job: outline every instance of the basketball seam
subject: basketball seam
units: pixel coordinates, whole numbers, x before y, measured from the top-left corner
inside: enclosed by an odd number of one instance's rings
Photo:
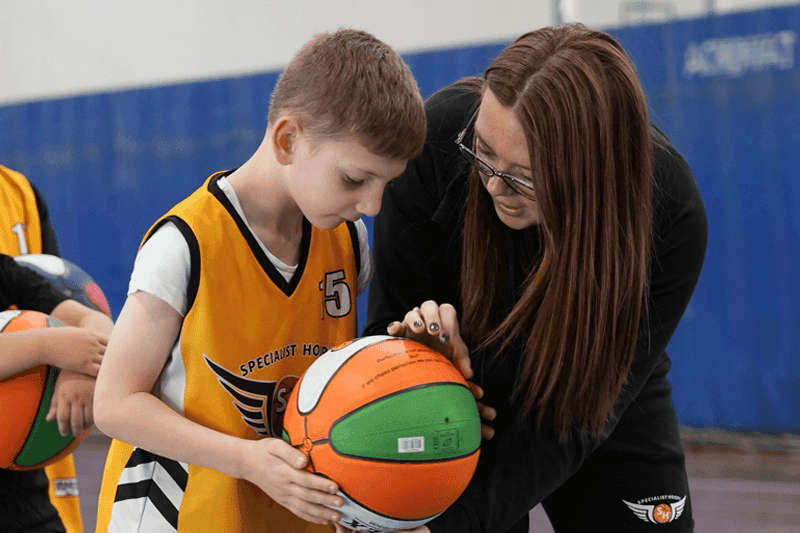
[[[298,390],[296,405],[299,414],[306,416],[312,412],[316,407],[318,405],[329,385],[345,365],[349,361],[363,350],[379,343],[389,340],[400,339],[389,336],[374,336],[373,341],[360,347],[346,358],[332,374],[328,378],[318,396],[316,401],[309,411],[303,411],[300,407],[300,388],[302,385],[302,379],[296,386]]]

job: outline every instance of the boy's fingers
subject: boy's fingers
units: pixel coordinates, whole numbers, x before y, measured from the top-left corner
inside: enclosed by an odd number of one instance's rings
[[[70,406],[66,405],[62,402],[59,406],[57,414],[57,422],[59,430],[60,436],[65,436],[69,433],[70,429]]]

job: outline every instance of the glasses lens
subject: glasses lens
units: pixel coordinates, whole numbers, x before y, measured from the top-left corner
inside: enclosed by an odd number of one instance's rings
[[[482,173],[488,176],[492,176],[495,172],[485,163],[476,157],[477,156],[464,146],[460,146],[460,150],[462,155],[470,164],[474,166]]]

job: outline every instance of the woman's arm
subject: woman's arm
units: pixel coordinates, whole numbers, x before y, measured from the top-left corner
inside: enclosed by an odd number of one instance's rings
[[[300,517],[321,524],[339,519],[339,513],[328,508],[342,505],[341,498],[333,496],[338,488],[330,481],[301,470],[306,461],[305,455],[280,439],[247,440],[224,434],[191,421],[168,407],[150,392],[165,364],[180,330],[182,317],[175,309],[160,299],[140,291],[129,296],[117,320],[97,382],[94,405],[95,420],[99,428],[107,435],[143,448],[165,457],[216,470],[230,476],[253,482],[279,503]]]

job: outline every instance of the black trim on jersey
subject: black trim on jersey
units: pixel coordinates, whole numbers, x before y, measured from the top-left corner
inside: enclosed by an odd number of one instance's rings
[[[177,531],[179,511],[158,485],[153,477],[132,483],[125,483],[118,485],[114,499],[114,503],[135,499],[146,498],[172,527]],[[164,469],[174,481],[181,491],[185,492],[188,481],[188,474],[180,464],[176,461],[165,458],[140,448],[135,448],[126,464],[125,469],[137,467],[144,464],[156,463]]]
[[[356,272],[357,277],[360,276],[361,270],[361,256],[360,243],[357,229],[354,222],[346,221],[346,224],[349,231],[355,260]]]
[[[201,267],[199,243],[194,233],[189,225],[182,219],[177,216],[173,215],[164,218],[155,224],[145,238],[145,242],[162,226],[167,222],[172,222],[180,232],[184,238],[188,246],[190,255],[190,275],[187,290],[187,305],[186,314],[191,309],[196,298],[200,281],[200,271]]]
[[[134,450],[124,468],[130,468],[149,463],[156,462],[164,468],[170,475],[181,490],[185,490],[188,482],[188,474],[176,461],[165,458],[137,447]]]
[[[177,531],[178,525],[178,518],[179,512],[164,493],[152,479],[147,479],[136,483],[121,485],[118,487],[115,502],[142,498],[146,497],[153,505],[167,522]]]
[[[239,215],[224,192],[220,189],[217,183],[220,178],[229,174],[226,172],[217,174],[210,179],[208,185],[208,190],[223,206],[233,219],[249,246],[252,252],[264,271],[275,285],[288,297],[290,297],[302,278],[308,258],[311,242],[311,224],[304,217],[302,224],[302,238],[300,246],[300,258],[296,271],[288,283],[263,251],[245,222]]]

